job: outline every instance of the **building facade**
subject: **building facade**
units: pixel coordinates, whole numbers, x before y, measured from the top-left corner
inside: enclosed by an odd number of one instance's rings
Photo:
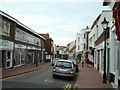
[[[88,42],[89,44],[88,40],[88,36],[90,32],[90,30],[88,26],[84,29],[80,30],[80,33],[76,34],[76,56],[79,60],[80,59],[82,55],[83,56],[85,57],[85,62],[87,60],[88,56]]]
[[[45,55],[46,59],[46,62],[51,62],[53,58],[54,54],[53,51],[54,53],[53,42],[52,38],[50,38],[48,33],[46,34],[39,34],[42,36],[46,39],[45,42],[45,53],[46,57]]]
[[[2,56],[2,68],[9,68],[21,66],[21,65],[32,64],[36,62],[42,62],[40,61],[44,59],[41,58],[45,56],[43,55],[41,50],[44,48],[44,42],[46,39],[35,32],[31,29],[24,25],[16,19],[5,13],[1,11],[0,12],[0,16],[1,14],[0,21],[0,37],[1,35],[0,44],[0,52]]]
[[[103,5],[104,6],[109,6],[111,8],[112,12],[112,23],[110,27],[111,28],[110,37],[110,41],[112,41],[112,43],[110,43],[110,66],[113,66],[111,67],[110,68],[110,80],[111,84],[115,87],[119,87],[120,89],[120,0],[114,0],[108,1],[104,0]]]

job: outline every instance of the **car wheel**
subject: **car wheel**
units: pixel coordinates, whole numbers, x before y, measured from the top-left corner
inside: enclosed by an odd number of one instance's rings
[[[77,74],[79,71],[79,69],[76,69]]]
[[[74,76],[70,78],[72,79],[73,80],[74,80]]]
[[[54,79],[55,77],[57,76],[53,74]]]

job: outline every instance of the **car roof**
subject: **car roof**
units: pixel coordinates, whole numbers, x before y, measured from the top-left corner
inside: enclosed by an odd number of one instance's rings
[[[71,62],[73,61],[61,59],[59,60],[57,61],[60,61]]]

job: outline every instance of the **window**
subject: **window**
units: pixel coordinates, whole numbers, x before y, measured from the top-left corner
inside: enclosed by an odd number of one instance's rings
[[[85,38],[85,33],[84,35],[84,40]]]
[[[78,46],[78,50],[80,50],[80,46]]]
[[[80,42],[80,38],[78,36],[78,42]]]
[[[4,20],[3,21],[0,17],[0,34],[7,36],[11,35],[10,34],[10,23]]]
[[[85,48],[85,43],[84,45],[84,50]]]

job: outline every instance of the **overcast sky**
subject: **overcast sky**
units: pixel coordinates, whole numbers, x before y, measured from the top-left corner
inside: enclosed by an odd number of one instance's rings
[[[76,33],[79,33],[80,30],[86,28],[86,26],[92,27],[91,26],[93,22],[96,18],[102,11],[103,10],[108,9],[107,7],[103,7],[102,2],[103,4],[103,0],[2,0],[2,1],[0,0],[0,10],[4,11],[6,13],[15,18],[22,23],[32,29],[38,33],[49,33],[50,37],[53,39],[55,44],[58,45],[63,45],[65,46],[72,41],[76,39]]]

